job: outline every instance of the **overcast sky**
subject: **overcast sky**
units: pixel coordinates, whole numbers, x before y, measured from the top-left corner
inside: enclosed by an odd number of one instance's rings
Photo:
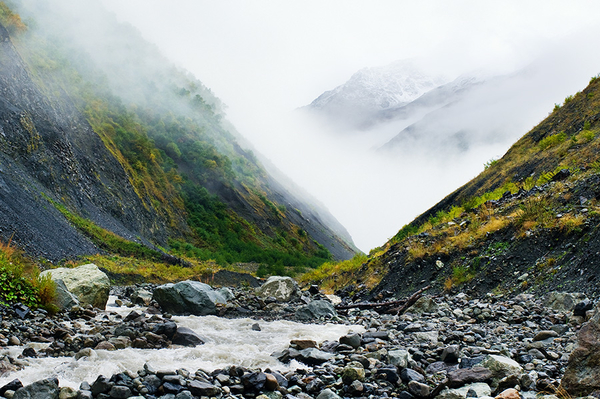
[[[488,157],[491,151],[457,166],[457,171],[430,171],[442,181],[418,199],[409,200],[400,192],[391,189],[397,172],[371,158],[368,163],[355,162],[357,142],[342,144],[326,140],[316,131],[301,131],[285,124],[283,117],[295,108],[308,104],[323,92],[343,83],[356,71],[364,67],[385,65],[397,60],[418,57],[427,59],[432,71],[454,76],[477,68],[490,68],[502,72],[508,72],[526,64],[556,44],[577,43],[583,53],[595,53],[600,23],[600,1],[494,1],[310,0],[294,1],[266,0],[100,0],[122,20],[129,22],[177,64],[189,70],[227,104],[229,118],[260,152],[275,163],[285,173],[323,202],[348,229],[359,247],[365,251],[382,244],[402,226],[482,170],[481,157]],[[567,73],[574,76],[559,98],[548,98],[548,107],[584,87],[591,76],[600,71],[594,60]],[[423,176],[402,181],[403,191],[418,192]],[[493,148],[500,156],[507,148]],[[313,147],[329,146],[326,152]],[[427,165],[413,165],[418,169],[426,169]]]

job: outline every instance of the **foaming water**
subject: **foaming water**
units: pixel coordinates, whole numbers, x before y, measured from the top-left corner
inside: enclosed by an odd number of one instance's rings
[[[84,358],[77,360],[71,357],[30,359],[24,359],[29,365],[22,370],[0,376],[0,387],[17,377],[24,385],[47,377],[56,376],[62,385],[77,388],[82,381],[93,382],[98,375],[109,376],[127,370],[135,372],[143,368],[144,363],[148,363],[156,369],[174,370],[184,368],[192,372],[201,369],[209,371],[231,365],[238,365],[250,368],[270,368],[283,371],[306,367],[296,362],[286,365],[271,357],[271,353],[286,349],[291,339],[310,339],[320,342],[327,340],[336,340],[350,331],[363,332],[362,327],[330,324],[325,325],[307,324],[284,321],[267,322],[250,319],[226,319],[213,316],[174,316],[173,320],[180,326],[190,328],[204,338],[206,344],[192,348],[160,349],[136,349],[130,348],[114,351],[98,350],[93,358]],[[0,355],[8,353],[15,357],[22,352],[23,347],[15,347],[0,351]],[[126,308],[117,310],[122,315],[129,313],[132,309]],[[251,326],[256,323],[260,324],[261,331],[254,331]],[[114,307],[108,306],[107,311],[115,311]],[[36,349],[42,348],[39,344],[34,344]]]

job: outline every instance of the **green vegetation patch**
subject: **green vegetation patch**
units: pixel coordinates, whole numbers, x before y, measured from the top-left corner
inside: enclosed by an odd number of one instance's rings
[[[18,250],[9,243],[7,244],[0,242],[0,304],[4,305],[8,305],[19,302],[31,308],[43,308],[53,313],[58,309],[52,303],[55,297],[55,286],[50,277],[40,278],[40,271],[37,265],[31,260],[27,258]]]

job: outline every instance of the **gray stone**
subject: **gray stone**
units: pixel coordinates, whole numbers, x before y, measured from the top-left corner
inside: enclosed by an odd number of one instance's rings
[[[40,273],[40,278],[49,275],[53,281],[61,280],[68,291],[76,297],[82,306],[91,305],[97,308],[105,309],[109,294],[110,286],[110,282],[107,275],[101,271],[95,264],[87,264],[72,269],[64,268],[51,269]]]
[[[301,320],[307,321],[324,318],[328,318],[332,317],[337,316],[337,313],[331,302],[323,300],[315,300],[306,305],[301,307],[296,310],[296,317]]]
[[[287,302],[294,298],[298,298],[301,294],[300,290],[295,280],[289,277],[275,276],[271,276],[262,286],[256,289],[257,294],[263,297],[273,297],[277,300],[283,302]]]
[[[408,367],[409,362],[411,359],[409,352],[406,350],[396,350],[388,352],[388,361],[390,364],[399,368],[404,368]]]
[[[48,378],[33,383],[23,387],[16,390],[14,394],[13,399],[58,399],[60,391],[58,387],[58,380],[55,378]]]
[[[194,380],[189,383],[187,387],[192,394],[196,396],[207,396],[211,397],[218,396],[221,390],[216,386],[210,383]]]
[[[167,284],[157,287],[154,291],[153,298],[161,307],[165,311],[174,314],[183,315],[187,314],[200,315],[211,315],[217,313],[216,308],[216,304],[224,304],[227,302],[225,297],[220,293],[214,290],[208,285],[200,282],[188,280],[174,284]]]
[[[572,311],[577,303],[584,299],[585,299],[585,295],[580,293],[574,293],[560,292],[554,291],[547,294],[544,299],[544,305],[553,309],[560,312],[567,312]]]
[[[309,348],[299,351],[299,355],[297,359],[298,360],[310,366],[312,365],[316,365],[324,363],[334,358],[334,355],[330,353],[321,351],[315,348]]]
[[[316,399],[341,399],[341,397],[328,388],[326,388],[320,392]]]
[[[515,361],[507,357],[496,355],[487,355],[481,364],[484,367],[491,371],[492,375],[492,386],[496,386],[501,379],[508,377],[513,377],[520,378],[523,373],[522,367]]]
[[[119,399],[125,399],[130,397],[131,395],[131,390],[126,386],[115,385],[110,389],[109,394],[112,398]]]
[[[149,291],[144,288],[138,288],[132,293],[131,298],[132,303],[143,306],[148,306],[152,300],[153,294]]]
[[[356,333],[350,333],[346,335],[339,338],[340,345],[341,344],[343,344],[348,345],[355,349],[359,347],[361,343],[361,338],[360,334]]]
[[[424,313],[431,313],[437,311],[438,306],[433,297],[429,295],[425,295],[418,299],[407,311],[407,313],[421,314]]]
[[[66,286],[63,280],[59,279],[55,279],[54,282],[56,287],[55,291],[56,295],[54,300],[54,304],[61,310],[66,310],[70,309],[74,306],[80,305],[80,303],[76,296],[71,293]]]

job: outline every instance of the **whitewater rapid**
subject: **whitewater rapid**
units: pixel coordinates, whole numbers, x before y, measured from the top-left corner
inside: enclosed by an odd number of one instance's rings
[[[143,369],[145,362],[158,370],[176,370],[182,368],[194,372],[199,369],[210,371],[230,365],[237,365],[249,368],[269,368],[284,371],[307,367],[294,361],[287,365],[276,360],[271,353],[287,348],[291,339],[310,339],[319,343],[328,340],[333,341],[351,331],[358,332],[365,331],[361,326],[335,325],[304,324],[287,321],[278,321],[268,322],[246,318],[242,319],[227,319],[214,316],[173,316],[172,320],[176,322],[178,326],[190,328],[205,339],[205,344],[192,348],[158,349],[140,349],[128,348],[114,351],[98,350],[93,358],[86,357],[76,360],[72,357],[44,358],[33,358],[21,359],[29,365],[22,370],[0,376],[0,387],[16,378],[25,385],[47,377],[58,377],[61,386],[69,386],[77,389],[82,381],[92,383],[98,375],[108,376],[127,370],[134,372]],[[8,353],[15,358],[27,347],[32,347],[37,350],[43,349],[44,344],[31,343],[25,346],[0,349],[0,356]],[[134,310],[142,312],[144,308],[133,308],[115,307],[113,297],[107,308],[107,313],[112,312],[125,315]],[[251,326],[258,323],[262,331],[254,331]],[[98,317],[104,316],[103,311]]]

